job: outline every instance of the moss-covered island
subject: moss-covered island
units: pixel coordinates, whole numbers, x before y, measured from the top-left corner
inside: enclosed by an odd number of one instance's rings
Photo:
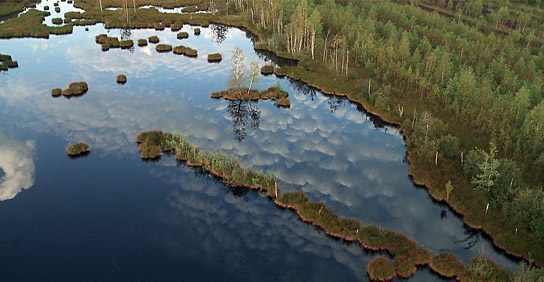
[[[194,58],[198,56],[198,51],[189,47],[181,45],[174,47],[173,52],[174,54],[181,55],[185,55],[185,56]]]
[[[255,101],[260,99],[265,100],[269,99],[275,101],[278,107],[290,107],[290,100],[288,97],[288,92],[284,91],[279,85],[277,85],[268,88],[268,89],[261,91],[254,89],[243,88],[238,90],[234,89],[230,89],[211,93],[211,98],[223,98],[230,101],[235,101],[239,100],[246,101],[250,100]]]
[[[0,71],[6,71],[10,68],[17,68],[18,66],[18,62],[13,60],[11,56],[6,54],[0,54]]]
[[[265,65],[261,67],[261,74],[264,75],[270,75],[274,73],[275,67],[272,65]]]
[[[74,82],[70,83],[68,87],[61,90],[61,88],[54,88],[51,90],[51,94],[53,97],[57,97],[61,95],[65,96],[67,98],[76,97],[84,95],[88,90],[88,85],[85,81],[81,81],[79,82]]]
[[[76,157],[85,155],[89,153],[90,151],[91,150],[89,145],[83,142],[78,142],[80,143],[72,144],[68,145],[66,148],[66,153],[71,157]]]
[[[172,45],[168,44],[161,43],[156,45],[156,51],[160,53],[171,52],[173,48]]]
[[[219,53],[210,53],[212,54],[208,54],[207,58],[208,62],[220,62],[222,59],[222,55]]]
[[[189,34],[187,32],[183,31],[176,34],[178,40],[179,39],[185,39],[189,37]]]
[[[116,82],[119,84],[125,84],[127,82],[127,78],[125,74],[118,74],[116,78]]]

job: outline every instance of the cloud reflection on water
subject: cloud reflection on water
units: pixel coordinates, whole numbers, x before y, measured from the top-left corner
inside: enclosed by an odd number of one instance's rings
[[[24,189],[28,189],[34,185],[35,165],[34,167],[33,155],[35,147],[35,142],[31,141],[21,142],[7,137],[0,131],[0,168],[3,172],[3,175],[0,179],[0,201],[8,200],[13,198]]]

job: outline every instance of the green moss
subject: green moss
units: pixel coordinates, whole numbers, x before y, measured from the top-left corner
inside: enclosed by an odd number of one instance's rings
[[[83,142],[79,142],[79,143],[68,145],[66,148],[66,153],[70,156],[78,156],[89,153],[90,151],[90,146],[87,144]]]
[[[156,47],[156,51],[159,52],[169,52],[173,50],[172,45],[168,44],[157,44]]]

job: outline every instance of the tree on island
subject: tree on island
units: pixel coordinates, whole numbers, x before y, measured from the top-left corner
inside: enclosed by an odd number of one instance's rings
[[[247,69],[245,63],[245,56],[241,48],[236,47],[232,54],[232,60],[230,80],[229,79],[228,85],[229,89],[235,91],[238,95],[242,95],[242,90],[247,89],[248,96],[254,83],[258,83],[260,74],[260,65],[256,62],[251,62],[250,64],[249,73],[247,73]]]

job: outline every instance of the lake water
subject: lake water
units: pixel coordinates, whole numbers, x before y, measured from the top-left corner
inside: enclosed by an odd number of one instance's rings
[[[273,62],[268,57],[255,53],[249,36],[242,30],[217,26],[203,27],[201,36],[194,36],[190,26],[183,26],[191,37],[179,41],[173,31],[104,29],[101,24],[85,29],[75,26],[73,34],[42,39],[13,39],[0,41],[0,53],[9,54],[19,63],[19,67],[0,74],[0,281],[369,281],[364,266],[379,253],[365,251],[360,246],[329,238],[319,230],[300,221],[293,212],[277,208],[263,194],[226,187],[212,177],[177,162],[173,156],[165,155],[157,162],[141,161],[135,139],[137,133],[147,130],[180,131],[201,149],[222,151],[239,158],[243,166],[271,172],[278,178],[282,191],[306,191],[311,201],[322,201],[340,216],[356,217],[362,222],[404,232],[436,254],[447,250],[467,262],[481,251],[503,266],[512,269],[517,263],[495,249],[485,236],[467,228],[449,208],[432,200],[424,189],[416,187],[409,179],[404,142],[397,129],[380,123],[346,100],[324,96],[318,91],[286,78],[262,77],[255,87],[263,90],[278,83],[290,94],[291,108],[277,108],[272,101],[241,103],[210,98],[211,92],[227,88],[232,51],[239,46],[246,56],[246,65],[253,61],[263,64]],[[189,58],[171,53],[157,53],[153,44],[128,50],[114,49],[103,53],[94,38],[101,33],[136,40],[158,34],[161,43],[189,46],[198,50],[199,58]],[[51,97],[51,88],[66,88],[72,81],[87,81],[90,90],[83,96],[69,99]],[[85,157],[73,159],[66,156],[65,146],[80,141],[90,144],[92,152]],[[424,266],[409,281],[443,281]],[[217,52],[223,55],[221,63],[207,63],[206,54]],[[122,73],[129,79],[125,85],[116,84],[115,77]]]

